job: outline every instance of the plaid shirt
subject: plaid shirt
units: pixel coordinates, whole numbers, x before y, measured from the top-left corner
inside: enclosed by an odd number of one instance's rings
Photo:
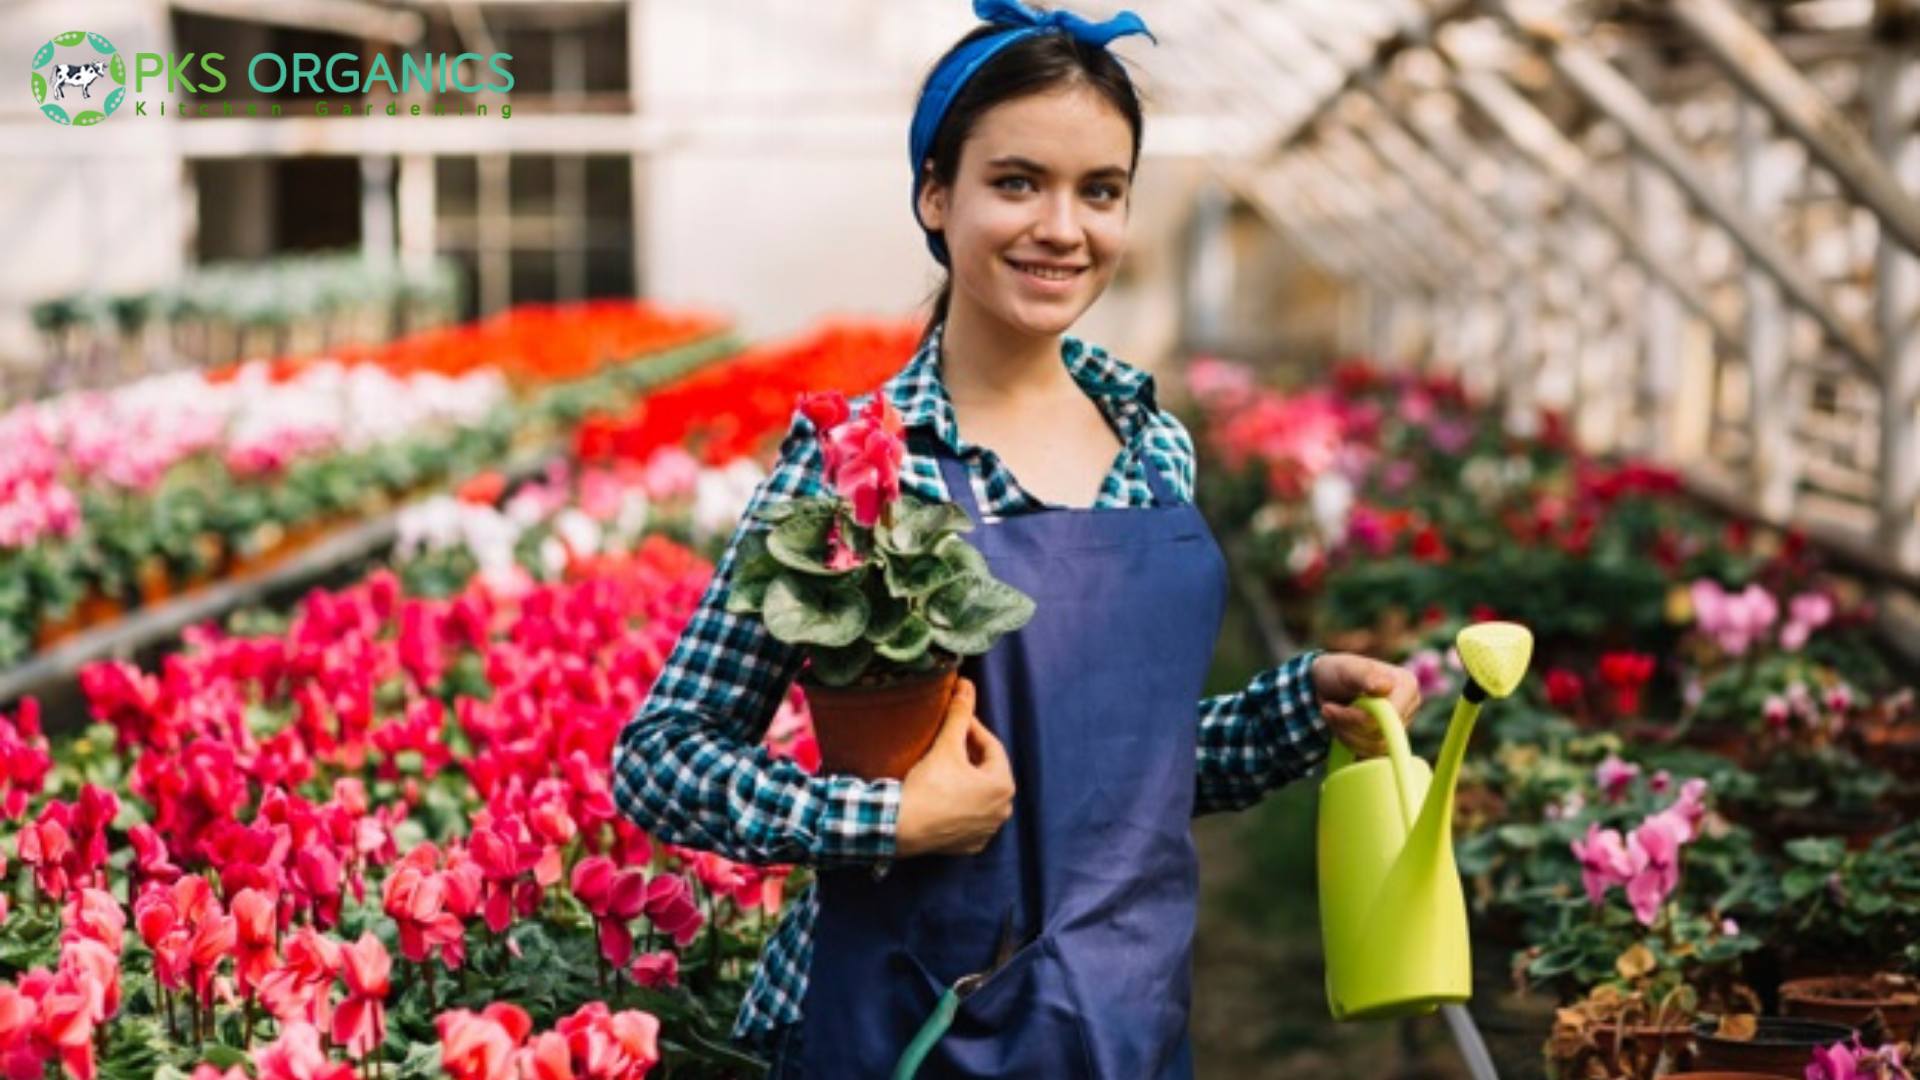
[[[757,619],[729,614],[724,606],[738,543],[761,505],[825,492],[822,457],[810,422],[796,414],[774,470],[758,489],[706,592],[638,716],[624,728],[613,755],[614,794],[622,813],[665,842],[706,850],[749,864],[866,865],[882,876],[893,859],[900,782],[810,775],[790,761],[773,759],[760,744],[801,663],[802,651],[772,638]],[[1316,652],[1306,652],[1258,676],[1241,692],[1207,698],[1197,704],[1196,815],[1248,807],[1270,790],[1302,776],[1322,759],[1331,743],[1307,674]],[[1192,499],[1194,447],[1181,422],[1156,407],[1152,377],[1068,336],[1061,353],[1070,376],[1106,415],[1125,443],[1125,453],[1103,482],[1097,508],[1148,507],[1154,502],[1143,469],[1157,466],[1182,498]],[[1003,517],[1047,508],[1023,489],[992,451],[962,443],[941,375],[937,332],[882,389],[909,428],[931,433],[966,464],[983,514]],[[742,1045],[765,1051],[778,1029],[800,1019],[817,905],[811,887],[798,898],[768,944],[731,1035]],[[909,451],[901,487],[922,500],[949,498],[935,459]]]

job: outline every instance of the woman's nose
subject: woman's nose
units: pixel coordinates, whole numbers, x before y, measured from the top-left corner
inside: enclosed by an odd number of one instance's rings
[[[1039,217],[1035,224],[1034,233],[1037,240],[1060,246],[1076,246],[1083,234],[1075,201],[1069,193],[1049,194],[1041,203]]]

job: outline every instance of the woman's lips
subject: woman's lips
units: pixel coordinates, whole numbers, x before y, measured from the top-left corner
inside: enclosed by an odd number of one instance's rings
[[[1087,270],[1085,266],[1064,267],[1038,263],[1030,263],[1008,259],[1008,264],[1017,271],[1028,284],[1044,291],[1065,291]]]

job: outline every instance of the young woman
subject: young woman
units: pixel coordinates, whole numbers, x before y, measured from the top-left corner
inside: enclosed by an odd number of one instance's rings
[[[1146,29],[1129,13],[1102,25],[1001,0],[975,0],[983,24],[942,57],[922,91],[910,136],[915,214],[948,278],[918,353],[881,391],[903,416],[911,442],[902,488],[926,500],[955,500],[981,525],[970,535],[998,576],[1036,599],[1033,623],[966,667],[936,746],[901,782],[809,775],[757,748],[799,665],[799,653],[725,610],[732,548],[639,716],[624,731],[615,757],[616,797],[624,812],[659,838],[755,863],[806,863],[819,873],[770,942],[733,1034],[771,1057],[778,1079],[845,1080],[887,1076],[946,986],[992,965],[1002,940],[1018,947],[964,1002],[922,1077],[1171,1080],[1192,1075],[1187,1026],[1197,875],[1189,818],[1247,806],[1318,764],[1335,736],[1364,753],[1378,752],[1378,734],[1350,702],[1362,693],[1386,697],[1408,718],[1420,703],[1411,673],[1361,656],[1307,652],[1256,678],[1242,692],[1199,699],[1226,597],[1225,563],[1192,504],[1194,450],[1182,425],[1158,407],[1152,378],[1066,333],[1106,288],[1123,254],[1143,122],[1138,97],[1107,42]],[[758,506],[823,490],[822,461],[810,423],[797,416]]]

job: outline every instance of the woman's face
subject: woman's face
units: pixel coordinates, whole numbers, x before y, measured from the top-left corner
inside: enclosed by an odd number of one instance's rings
[[[928,228],[942,230],[949,251],[953,283],[953,314],[981,315],[1027,335],[1054,336],[1066,332],[1106,289],[1125,247],[1133,136],[1122,114],[1090,86],[1073,85],[1003,103],[982,114],[961,150],[957,174],[951,189],[929,182],[921,191],[921,217]]]

